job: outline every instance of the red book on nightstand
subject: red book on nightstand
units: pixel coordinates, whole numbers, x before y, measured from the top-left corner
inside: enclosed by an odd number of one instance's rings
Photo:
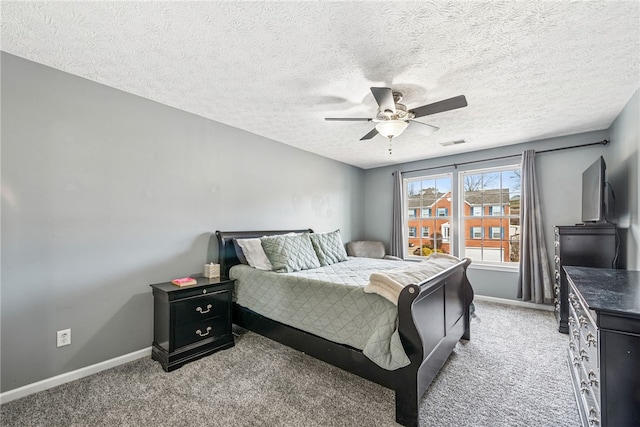
[[[178,286],[182,287],[183,286],[188,286],[192,285],[197,284],[196,280],[190,277],[183,277],[185,278],[180,278],[172,280],[171,283]]]

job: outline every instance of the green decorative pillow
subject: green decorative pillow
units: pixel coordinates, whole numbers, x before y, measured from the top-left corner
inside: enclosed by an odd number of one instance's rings
[[[260,239],[264,251],[273,267],[273,271],[280,272],[291,272],[321,267],[319,261],[308,234],[304,233],[305,234],[289,235],[268,236]]]
[[[334,230],[336,231],[325,233],[320,233],[310,234],[309,236],[321,265],[324,266],[331,265],[348,259],[343,243],[341,239],[340,230]]]

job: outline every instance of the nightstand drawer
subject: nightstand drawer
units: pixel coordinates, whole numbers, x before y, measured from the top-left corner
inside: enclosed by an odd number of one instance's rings
[[[185,324],[177,325],[175,329],[175,343],[177,349],[199,341],[213,339],[230,333],[228,326],[228,320],[227,316],[222,316],[211,319]]]
[[[183,301],[179,301],[174,304],[176,320],[177,324],[184,324],[207,319],[213,318],[218,316],[227,315],[229,310],[230,292],[225,290],[189,299]]]

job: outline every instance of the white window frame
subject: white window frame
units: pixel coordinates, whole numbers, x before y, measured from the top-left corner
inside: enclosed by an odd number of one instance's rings
[[[521,170],[520,164],[504,164],[503,166],[491,167],[465,170],[458,173],[458,189],[459,205],[464,207],[464,176],[469,175],[516,170]],[[489,219],[500,217],[507,220],[519,217],[510,213],[509,215],[504,214],[505,211],[504,206],[505,201],[501,201],[500,207],[501,215],[493,215],[491,207],[486,214],[483,207],[482,215],[476,216],[470,213],[468,217],[464,217],[464,211],[460,212],[456,219],[458,222],[460,229],[464,229],[465,225],[465,218],[472,217],[475,219],[483,217]],[[481,266],[486,266],[487,268],[512,271],[518,269],[518,262],[513,262],[478,260],[474,259],[473,263],[474,267]],[[459,233],[458,238],[459,257],[464,257],[466,249],[465,244],[465,233]],[[487,229],[489,236],[483,235],[482,240],[504,240],[504,233],[499,239],[491,239],[490,230]],[[482,246],[479,248],[469,248],[473,250],[479,249],[482,250],[487,249]],[[482,206],[499,206],[494,204]],[[503,188],[508,188],[503,184]],[[477,240],[471,236],[473,240]]]
[[[482,206],[471,206],[470,215],[473,216],[482,216]]]
[[[450,223],[445,223],[447,224],[442,224],[441,228],[442,240],[443,243],[448,243],[450,239]]]
[[[429,227],[421,227],[421,237],[423,238],[427,238],[429,237],[429,233],[430,229]],[[425,228],[426,230],[426,236],[425,233]]]
[[[409,184],[416,181],[445,179],[449,180],[451,188],[450,191],[454,194],[454,190],[456,183],[454,173],[442,173],[438,174],[418,175],[403,178],[403,200],[404,206],[408,206],[409,195],[408,194]],[[457,201],[456,199],[446,198],[452,204],[446,216],[436,217],[433,206],[438,206],[434,204],[422,206],[423,210],[418,218],[404,218],[403,230],[409,230],[409,221],[413,221],[417,219],[422,219],[441,220],[445,219],[452,223]],[[416,260],[425,258],[424,257],[412,254],[415,247],[409,247],[409,240],[423,239],[422,245],[428,241],[433,242],[433,238],[429,239],[418,235],[418,231],[416,228],[416,235],[412,237],[408,231],[405,240],[405,245],[409,248],[405,255],[408,259]],[[455,245],[458,243],[451,238],[449,242],[442,242],[448,244],[450,253],[455,256]],[[428,216],[423,216],[424,212],[427,212]],[[437,226],[434,230],[438,230]],[[455,233],[455,229],[451,232]]]

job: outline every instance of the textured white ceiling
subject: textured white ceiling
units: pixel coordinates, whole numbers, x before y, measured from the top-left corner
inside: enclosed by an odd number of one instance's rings
[[[429,1],[413,2],[2,2],[2,50],[40,63],[343,162],[367,168],[581,132],[608,128],[640,84],[640,1],[460,2]],[[367,122],[325,122],[324,117],[374,117],[377,107],[368,87],[387,86],[405,93],[404,104],[411,108],[463,94],[470,106],[419,119],[442,128],[430,136],[421,135],[421,125],[413,124],[393,142],[393,155],[388,154],[388,141],[379,135],[366,143],[358,140],[374,127]],[[443,147],[441,143],[464,139],[466,144]]]

